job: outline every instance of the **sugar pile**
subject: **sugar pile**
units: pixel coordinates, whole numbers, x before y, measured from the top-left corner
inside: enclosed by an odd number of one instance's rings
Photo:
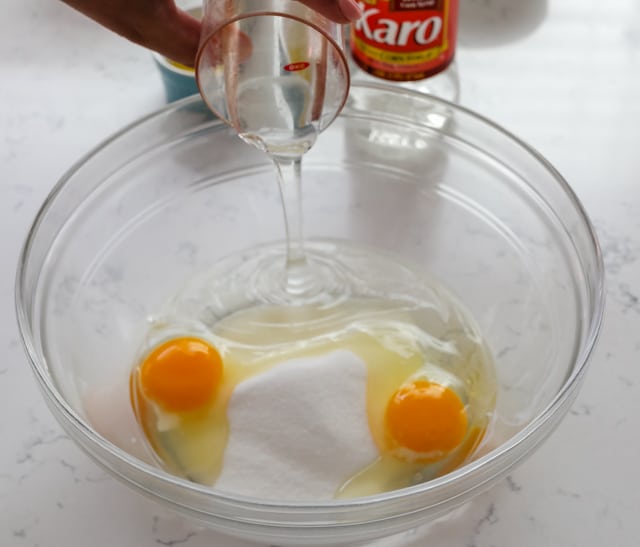
[[[245,381],[237,386],[228,404],[229,436],[221,474],[214,487],[226,492],[268,499],[299,501],[332,499],[342,484],[377,458],[378,452],[370,433],[366,409],[366,364],[350,351],[338,350],[320,356],[289,360]]]

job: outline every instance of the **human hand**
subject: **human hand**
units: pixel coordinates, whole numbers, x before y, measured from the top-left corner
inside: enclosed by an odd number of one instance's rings
[[[173,60],[188,66],[193,66],[199,44],[201,25],[199,21],[176,7],[175,0],[62,0],[67,4],[109,29],[134,42],[157,52]],[[346,23],[357,20],[362,15],[355,0],[299,0],[304,4],[338,23]]]

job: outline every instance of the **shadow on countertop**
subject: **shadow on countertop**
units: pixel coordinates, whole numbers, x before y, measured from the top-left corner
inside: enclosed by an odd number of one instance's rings
[[[494,47],[517,41],[524,38],[536,30],[543,22],[547,14],[548,6],[548,0],[460,0],[458,41],[461,46],[472,48]]]

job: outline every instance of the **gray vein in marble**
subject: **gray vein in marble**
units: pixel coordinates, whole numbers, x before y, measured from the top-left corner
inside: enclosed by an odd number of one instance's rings
[[[488,507],[484,516],[479,520],[475,526],[474,531],[478,535],[485,526],[492,526],[500,521],[496,513],[496,508],[495,503],[491,502]]]
[[[169,540],[165,540],[156,538],[156,543],[170,547],[175,545],[186,544],[189,540],[197,535],[195,532],[189,532],[182,538]]]
[[[74,483],[78,483],[81,482],[76,473],[77,469],[78,468],[74,465],[68,462],[65,459],[61,458],[58,460],[61,466],[69,470],[72,476]]]
[[[105,471],[99,468],[99,475],[97,476],[85,475],[83,478],[84,481],[90,483],[99,483],[106,482],[110,481],[112,477]]]
[[[22,443],[21,449],[15,455],[14,463],[23,471],[15,475],[15,480],[17,484],[21,484],[31,476],[35,470],[42,468],[46,463],[45,459],[36,456],[40,448],[53,445],[62,441],[70,441],[69,437],[58,430],[42,425],[33,410],[29,414],[28,430],[33,434]]]
[[[522,336],[522,332],[511,325],[506,325],[505,330],[506,330],[510,332],[517,337],[518,337]]]
[[[578,500],[579,499],[581,499],[582,495],[576,492],[567,491],[567,490],[560,488],[556,489],[556,494],[563,497],[566,497]]]
[[[508,354],[516,349],[516,345],[510,345],[504,347],[495,354],[495,358],[498,359],[502,358]]]
[[[11,212],[18,212],[22,209],[25,204],[25,199],[27,199],[31,196],[33,192],[33,188],[29,186],[22,184],[14,184],[9,187],[9,189],[15,197],[16,199],[11,207]]]
[[[626,283],[620,283],[617,287],[617,291],[613,294],[613,298],[622,306],[622,313],[626,313],[630,311],[640,314],[640,299]]]
[[[602,501],[602,505],[601,509],[597,512],[597,516],[602,520],[609,520],[613,522],[619,530],[623,530],[624,525],[620,518],[615,514],[615,511],[612,511],[608,501],[601,496],[599,496]]]
[[[614,429],[616,429],[622,426],[628,422],[628,417],[624,416],[626,417],[619,418],[614,424]]]
[[[585,404],[581,404],[576,406],[570,410],[570,414],[574,416],[591,416],[593,407],[592,405]]]
[[[522,486],[516,482],[512,476],[508,475],[506,478],[506,483],[510,491],[516,493],[520,492],[522,490]]]
[[[636,383],[627,377],[618,374],[617,378],[619,381],[621,383],[627,387],[633,387]]]
[[[63,440],[69,440],[69,438],[66,434],[54,432],[53,430],[50,430],[45,433],[54,434],[54,436],[47,438],[43,436],[36,437],[24,443],[23,444],[24,456],[30,456],[33,450],[33,449],[46,445],[50,445]]]
[[[160,533],[160,517],[156,515],[152,520],[152,526],[151,530],[154,537],[156,543],[162,545],[170,547],[176,545],[182,545],[188,543],[192,538],[197,536],[197,533],[194,531],[185,531],[183,536],[171,539],[167,539],[159,537]]]
[[[12,529],[12,534],[14,538],[22,540],[26,539],[30,530],[37,527],[40,522],[40,517],[36,517],[32,519],[30,524],[26,526],[17,527]],[[37,547],[37,542],[33,547]]]
[[[62,314],[70,307],[80,284],[79,279],[75,276],[67,274],[59,284],[56,291],[55,290],[53,313],[56,314]]]
[[[625,234],[612,234],[602,223],[598,223],[596,229],[600,242],[604,262],[607,273],[614,276],[620,273],[623,268],[633,265],[637,261],[640,254],[640,243],[637,239]]]
[[[197,263],[197,259],[199,250],[198,246],[189,241],[185,241],[180,243],[176,251],[176,258],[185,264],[190,265],[194,265]]]
[[[13,184],[10,186],[10,190],[17,194],[22,195],[29,195],[33,194],[33,189],[32,187],[25,184]]]

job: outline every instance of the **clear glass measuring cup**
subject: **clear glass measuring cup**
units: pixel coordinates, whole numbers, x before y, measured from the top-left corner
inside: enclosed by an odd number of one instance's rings
[[[204,0],[202,38],[196,62],[196,75],[201,94],[213,112],[236,129],[243,138],[274,154],[284,147],[295,147],[302,153],[312,145],[318,133],[327,127],[341,111],[348,95],[350,79],[343,47],[343,27],[300,3],[290,0]]]

